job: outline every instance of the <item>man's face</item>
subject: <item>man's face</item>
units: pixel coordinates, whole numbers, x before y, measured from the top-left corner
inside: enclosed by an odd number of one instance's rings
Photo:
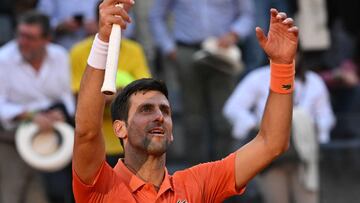
[[[46,44],[49,42],[48,37],[43,36],[43,31],[40,25],[34,24],[19,24],[17,30],[17,41],[19,49],[22,55],[26,61],[32,61],[38,59],[44,55],[45,54],[45,50]]]
[[[171,111],[169,103],[166,97],[160,91],[148,91],[146,92],[137,92],[130,97],[130,106],[128,116],[127,128],[128,136],[127,144],[132,147],[145,152],[150,155],[159,156],[166,152],[167,148],[173,141]]]

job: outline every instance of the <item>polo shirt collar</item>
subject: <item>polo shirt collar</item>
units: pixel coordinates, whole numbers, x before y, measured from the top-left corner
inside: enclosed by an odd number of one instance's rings
[[[119,159],[119,160],[114,169],[114,170],[124,181],[130,188],[132,193],[133,193],[147,183],[145,182],[130,171],[124,164],[122,159]],[[169,189],[173,191],[173,186],[171,183],[171,177],[168,173],[168,171],[165,167],[165,176],[157,195],[158,197]]]
[[[168,173],[168,171],[166,167],[165,169],[165,176],[163,181],[158,192],[157,197],[159,197],[168,190],[170,190],[174,191],[171,179],[171,177]]]

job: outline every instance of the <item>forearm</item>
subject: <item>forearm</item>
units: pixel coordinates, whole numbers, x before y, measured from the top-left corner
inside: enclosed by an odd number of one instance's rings
[[[276,156],[283,152],[287,149],[291,126],[292,119],[293,99],[294,82],[295,68],[294,62],[288,61],[282,64],[271,62],[270,67],[270,90],[266,105],[265,106],[263,118],[261,122],[260,127],[259,136],[264,139],[264,144],[269,153]]]
[[[77,108],[75,120],[76,124],[76,133],[81,136],[88,134],[94,134],[96,135],[101,133],[102,122],[103,114],[105,103],[105,98],[101,91],[101,86],[103,82],[104,75],[104,71],[102,70],[95,69],[89,66],[87,66],[82,79],[79,92]]]
[[[269,152],[275,156],[277,156],[283,152],[288,148],[291,127],[293,102],[292,99],[294,94],[281,94],[270,91],[270,92],[265,109],[258,136],[264,141],[264,145]]]
[[[236,184],[238,189],[244,187],[247,182],[268,165],[278,156],[287,149],[289,141],[291,123],[292,113],[292,106],[293,104],[292,100],[293,94],[284,94],[276,93],[271,90],[270,91],[265,108],[258,135],[246,145],[237,150],[236,155],[236,170],[240,172],[236,174]]]

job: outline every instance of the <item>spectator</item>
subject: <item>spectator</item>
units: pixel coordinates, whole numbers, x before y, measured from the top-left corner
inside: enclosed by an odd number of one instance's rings
[[[185,155],[195,163],[212,159],[216,159],[215,154],[220,157],[225,154],[226,146],[219,146],[221,142],[213,141],[219,145],[212,144],[213,140],[226,141],[226,137],[229,133],[229,126],[225,119],[219,114],[223,106],[225,100],[234,88],[236,75],[230,74],[226,74],[221,71],[215,69],[200,67],[194,64],[193,56],[195,52],[201,49],[201,43],[209,37],[216,37],[218,47],[227,48],[245,40],[253,30],[254,22],[254,8],[251,0],[223,1],[214,0],[202,1],[160,0],[155,0],[150,15],[150,20],[152,25],[154,40],[160,48],[162,53],[165,57],[165,66],[166,71],[175,70],[176,76],[182,98],[181,102],[183,110],[187,114],[183,114],[185,130],[187,151],[192,153]],[[171,13],[173,16],[173,32],[169,32],[166,22]],[[167,81],[170,89],[170,101],[175,86],[174,81]],[[222,151],[215,151],[214,148],[218,148]],[[196,143],[204,143],[201,147]],[[207,133],[206,129],[211,129]]]
[[[16,40],[11,41],[4,45],[0,50],[0,75],[1,79],[0,94],[0,118],[2,126],[6,128],[12,139],[17,126],[20,122],[29,120],[36,123],[40,127],[40,131],[45,131],[52,128],[52,124],[56,121],[67,119],[69,121],[74,112],[74,103],[70,88],[68,56],[66,51],[61,47],[49,42],[51,29],[48,17],[43,14],[33,11],[29,11],[20,18],[17,28],[17,35]],[[1,202],[11,203],[28,202],[47,202],[46,198],[44,194],[44,189],[37,176],[37,172],[24,163],[17,152],[15,148],[14,142],[5,142],[1,141],[0,165],[1,169],[0,180],[0,193]],[[54,109],[55,106],[62,106],[65,111],[58,109]],[[68,174],[69,179],[71,174]]]

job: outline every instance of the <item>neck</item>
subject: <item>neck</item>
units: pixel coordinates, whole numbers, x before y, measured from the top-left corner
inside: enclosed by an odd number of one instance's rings
[[[46,54],[46,53],[45,49],[38,51],[29,56],[23,56],[25,61],[26,61],[38,72],[40,69],[45,58]]]
[[[151,183],[155,186],[156,189],[160,189],[159,188],[164,178],[165,174],[165,154],[164,154],[160,156],[144,155],[144,154],[140,152],[132,153],[128,151],[127,151],[124,159],[124,163],[130,171],[132,171],[135,175],[141,179],[146,182]]]
[[[42,58],[36,59],[37,60],[28,61],[31,66],[38,72],[40,70],[43,60],[43,56]]]

